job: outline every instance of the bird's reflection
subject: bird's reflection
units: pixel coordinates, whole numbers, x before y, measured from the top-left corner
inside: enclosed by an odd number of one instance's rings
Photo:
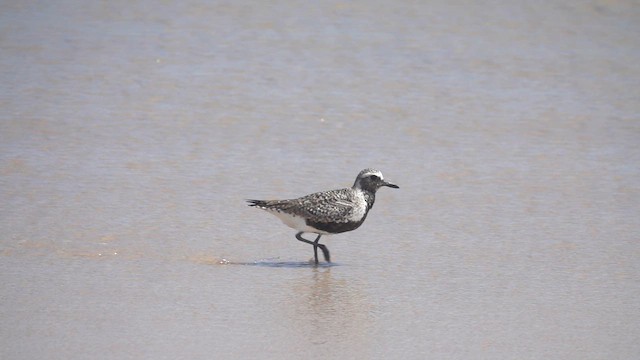
[[[287,311],[293,324],[308,343],[325,346],[329,345],[333,348],[344,346],[352,353],[355,346],[360,354],[366,354],[369,348],[368,339],[374,323],[372,306],[362,291],[348,280],[335,277],[331,272],[337,268],[327,267],[315,267],[309,272],[302,273],[292,285],[291,291],[293,297],[298,300],[291,302],[293,308]]]

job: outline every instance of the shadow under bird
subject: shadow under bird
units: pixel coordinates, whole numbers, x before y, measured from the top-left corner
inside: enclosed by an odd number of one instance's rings
[[[247,200],[250,206],[254,206],[264,210],[276,216],[286,225],[298,231],[295,236],[297,240],[313,245],[315,263],[318,264],[317,248],[321,249],[326,261],[330,263],[330,254],[326,245],[319,243],[321,236],[341,233],[357,229],[365,220],[369,211],[373,207],[377,190],[382,187],[400,188],[396,185],[385,181],[382,174],[379,170],[369,168],[361,171],[358,175],[352,187],[314,193],[296,199],[282,200]],[[302,233],[313,233],[318,235],[314,241],[308,240],[302,237]]]

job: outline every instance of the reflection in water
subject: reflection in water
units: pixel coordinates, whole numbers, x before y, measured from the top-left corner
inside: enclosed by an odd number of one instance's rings
[[[287,328],[292,329],[291,334],[299,339],[291,342],[311,351],[316,357],[325,358],[341,350],[346,354],[367,354],[370,348],[369,339],[371,339],[370,332],[374,325],[372,307],[362,291],[349,280],[335,278],[332,274],[332,269],[342,267],[339,263],[329,263],[323,262],[317,265],[311,261],[283,261],[279,259],[266,259],[250,262],[240,262],[223,259],[208,263],[226,266],[237,265],[281,269],[295,276],[289,281],[290,289],[277,290],[288,300],[280,303],[282,309],[274,312],[284,314],[282,320]]]
[[[337,266],[340,264],[334,262],[330,263],[323,262],[318,265],[311,261],[287,261],[266,259],[248,262],[233,261],[225,258],[219,259],[212,256],[190,256],[187,260],[197,263],[212,265],[238,265],[251,266],[275,268],[327,268]]]
[[[374,325],[372,314],[372,306],[363,292],[349,281],[344,279],[337,279],[333,276],[331,267],[315,268],[309,273],[304,274],[292,285],[292,295],[297,299],[291,302],[293,306],[289,317],[304,342],[318,346],[313,348],[314,355],[319,356],[340,353],[341,349],[350,354],[359,354],[366,357],[370,347],[370,334]]]
[[[339,266],[339,264],[334,262],[330,263],[324,262],[317,264],[311,261],[290,261],[268,260],[262,260],[249,263],[245,263],[225,262],[225,264],[237,264],[257,266],[267,267],[282,268],[328,268],[336,266]]]

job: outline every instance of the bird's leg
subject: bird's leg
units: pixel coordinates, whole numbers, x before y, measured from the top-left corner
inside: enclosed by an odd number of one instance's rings
[[[316,260],[317,258],[317,253],[316,246],[320,248],[322,251],[326,262],[330,263],[330,254],[328,249],[326,246],[326,245],[318,243],[319,239],[320,239],[321,235],[318,235],[318,236],[314,242],[314,250],[316,253]],[[316,262],[317,264],[317,259]]]
[[[318,235],[314,242],[303,238],[302,237],[303,232],[300,232],[296,234],[296,239],[303,242],[313,245],[314,249],[314,254],[315,264],[316,264],[320,263],[318,261],[317,248],[320,248],[322,251],[326,262],[330,263],[330,253],[328,249],[325,244],[320,244],[319,241],[322,235]]]
[[[315,263],[317,266],[319,262],[318,259],[317,251],[318,247],[316,243],[314,242],[313,246],[314,254]]]
[[[319,240],[320,236],[320,234],[318,237],[315,242],[302,238],[302,236],[303,232],[298,232],[295,237],[300,241],[313,245],[314,249],[314,256],[316,266],[319,262],[318,263],[317,248],[318,246],[317,241]],[[326,246],[325,248],[323,244],[322,246],[324,248],[323,250],[323,254],[326,250]]]

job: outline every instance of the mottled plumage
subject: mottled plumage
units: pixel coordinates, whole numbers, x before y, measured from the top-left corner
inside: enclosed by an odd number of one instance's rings
[[[353,230],[359,227],[365,220],[369,210],[373,207],[376,191],[383,186],[398,188],[398,186],[384,181],[380,171],[373,169],[364,169],[358,175],[352,187],[314,193],[299,198],[286,200],[248,200],[250,206],[255,206],[273,214],[282,220],[286,225],[299,231],[295,236],[299,240],[314,245],[315,262],[318,263],[317,256],[317,247],[321,248],[328,263],[330,259],[329,252],[325,245],[317,243],[322,235],[335,234]],[[301,237],[304,232],[319,234],[316,240],[312,242]]]

